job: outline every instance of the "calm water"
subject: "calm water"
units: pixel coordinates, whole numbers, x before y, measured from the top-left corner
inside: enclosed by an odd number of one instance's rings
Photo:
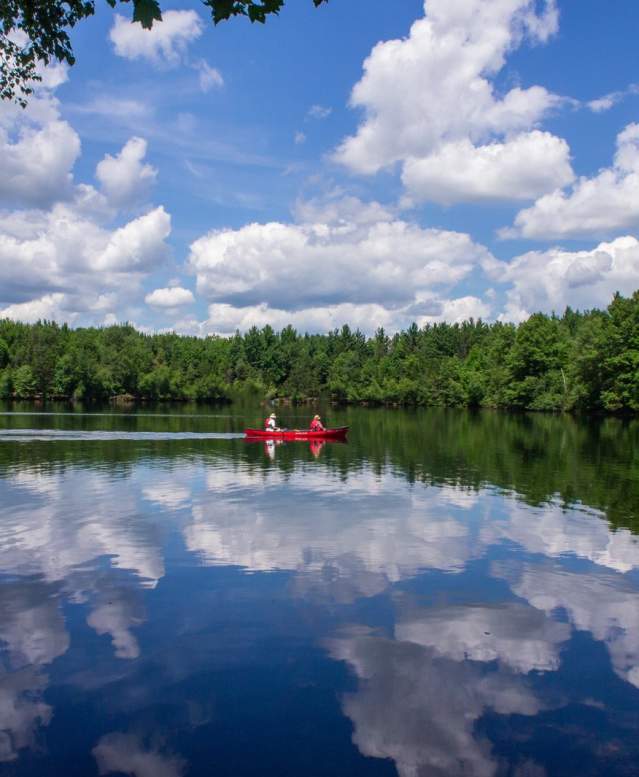
[[[237,434],[264,415],[260,408],[163,408],[157,411],[50,414],[17,405],[0,407],[0,774],[26,776],[242,777],[246,775],[450,776],[638,775],[639,758],[639,424],[609,420],[590,424],[566,418],[441,411],[329,410],[329,421],[353,426],[348,444],[248,444]],[[301,425],[304,409],[282,409],[282,424]]]

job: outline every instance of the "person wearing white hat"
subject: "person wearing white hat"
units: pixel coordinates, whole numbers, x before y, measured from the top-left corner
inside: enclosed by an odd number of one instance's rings
[[[265,420],[265,431],[277,431],[280,429],[277,425],[276,413],[271,413]]]

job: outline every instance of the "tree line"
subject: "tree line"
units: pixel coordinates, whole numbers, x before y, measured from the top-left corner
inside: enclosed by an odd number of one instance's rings
[[[390,336],[380,327],[371,338],[346,326],[324,334],[300,334],[291,325],[276,333],[269,325],[227,338],[141,333],[129,325],[76,329],[50,321],[26,324],[6,319],[0,321],[0,398],[39,398],[101,401],[123,396],[141,400],[227,401],[243,393],[302,401],[323,397],[336,402],[378,405],[495,407],[513,409],[586,412],[631,413],[639,412],[639,290],[629,297],[616,294],[607,309],[580,312],[567,308],[562,316],[536,313],[518,325],[469,319],[461,324],[414,325]]]

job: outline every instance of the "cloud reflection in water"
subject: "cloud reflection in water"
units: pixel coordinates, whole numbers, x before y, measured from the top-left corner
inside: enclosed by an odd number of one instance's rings
[[[82,623],[101,652],[95,661],[76,668],[70,681],[79,695],[125,689],[108,710],[143,722],[128,733],[106,729],[94,741],[94,754],[101,773],[118,771],[144,777],[153,773],[182,777],[186,761],[150,737],[147,713],[161,697],[174,707],[207,709],[198,727],[217,725],[211,700],[179,695],[190,677],[254,657],[242,640],[283,639],[271,611],[270,572],[282,573],[286,612],[304,613],[303,625],[331,661],[346,665],[357,686],[341,696],[343,712],[355,725],[354,742],[364,756],[393,759],[402,777],[466,774],[496,775],[504,759],[480,725],[487,715],[532,717],[583,699],[541,689],[539,677],[560,677],[564,652],[578,630],[587,632],[607,649],[614,672],[624,681],[639,688],[639,596],[633,572],[639,568],[639,543],[627,529],[612,531],[600,513],[550,504],[532,509],[513,496],[486,489],[410,484],[397,472],[364,464],[346,473],[320,466],[322,459],[296,462],[286,471],[273,466],[257,471],[241,460],[220,456],[212,460],[178,458],[160,464],[145,459],[117,475],[97,467],[14,471],[0,481],[0,572],[15,579],[0,587],[0,637],[7,668],[0,677],[0,758],[15,759],[51,722],[54,708],[45,699],[51,665],[69,652],[71,641],[88,639],[77,624],[73,632],[62,617],[63,606],[79,606]],[[232,570],[252,580],[247,589],[216,589],[227,577],[202,576],[177,595],[164,593],[184,571]],[[539,774],[542,767],[529,760],[516,764],[521,773]],[[178,725],[191,732],[190,715],[174,713]],[[370,620],[377,604],[384,613],[384,628]],[[254,611],[241,609],[250,589]],[[258,628],[254,621],[261,607],[265,612]]]

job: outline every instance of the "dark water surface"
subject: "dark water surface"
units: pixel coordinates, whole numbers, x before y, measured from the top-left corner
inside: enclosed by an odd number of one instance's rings
[[[259,420],[265,410],[246,406],[215,408],[190,407],[74,413],[60,407],[0,406],[0,774],[23,776],[243,777],[247,775],[450,776],[638,775],[639,765],[639,424],[614,420],[591,422],[552,416],[517,416],[456,411],[329,410],[329,421],[353,426],[348,444],[247,444],[241,429]],[[302,408],[284,408],[281,423],[300,426],[309,415]]]

